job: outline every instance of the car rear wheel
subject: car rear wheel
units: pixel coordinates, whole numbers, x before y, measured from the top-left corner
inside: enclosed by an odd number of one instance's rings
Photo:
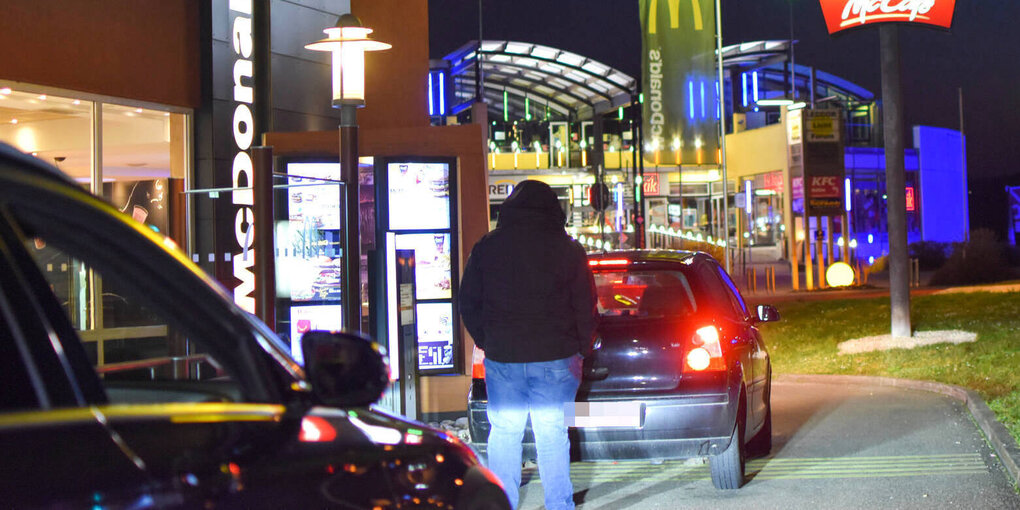
[[[710,468],[713,485],[718,489],[738,489],[743,485],[745,472],[745,457],[743,441],[743,420],[738,419],[733,429],[729,446],[721,453],[710,457]]]

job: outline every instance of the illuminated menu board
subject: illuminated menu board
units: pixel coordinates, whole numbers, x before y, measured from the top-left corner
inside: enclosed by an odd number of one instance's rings
[[[453,368],[453,326],[452,303],[421,303],[416,306],[417,320],[417,340],[419,364],[420,369],[431,368],[435,369],[446,368]]]
[[[292,357],[300,364],[304,364],[300,341],[303,334],[313,330],[342,331],[342,307],[338,305],[312,305],[310,306],[296,306],[290,307],[290,340]]]
[[[396,236],[396,249],[414,249],[416,263],[415,270],[416,298],[420,300],[427,299],[450,299],[452,295],[451,282],[450,233],[431,233],[427,234],[401,234]]]
[[[392,163],[387,166],[387,172],[389,195],[389,230],[449,229],[451,220],[450,207],[449,165],[445,163],[409,163]]]
[[[451,158],[379,158],[376,162],[376,177],[385,183],[376,182],[379,212],[377,242],[393,244],[387,250],[415,250],[415,299],[418,370],[424,374],[456,373],[460,364],[456,307],[457,263],[456,188],[455,160]],[[391,234],[390,241],[385,241],[387,233]]]
[[[342,269],[340,191],[337,183],[340,179],[340,165],[323,163],[292,163],[287,165],[288,176],[287,199],[288,222],[282,228],[278,228],[279,265],[283,277],[276,287],[294,302],[322,302],[339,303],[343,293],[341,277]]]
[[[285,165],[287,176],[275,184],[274,198],[278,204],[285,201],[286,206],[277,208],[276,225],[276,275],[277,313],[281,329],[277,331],[283,336],[289,335],[292,356],[298,363],[303,363],[300,339],[309,330],[340,331],[343,327],[341,299],[343,295],[343,244],[340,165],[336,163],[306,162],[289,162]]]

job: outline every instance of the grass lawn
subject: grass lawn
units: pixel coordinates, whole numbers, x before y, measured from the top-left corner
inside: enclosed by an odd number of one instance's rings
[[[774,374],[831,374],[880,376],[933,381],[966,387],[978,392],[1016,440],[1020,443],[1020,293],[980,293],[912,296],[911,317],[914,331],[958,329],[978,333],[978,341],[959,345],[945,344],[841,356],[836,345],[844,340],[890,333],[890,307],[888,298],[857,299],[776,303],[783,319],[779,323],[761,325],[761,329],[772,357]]]

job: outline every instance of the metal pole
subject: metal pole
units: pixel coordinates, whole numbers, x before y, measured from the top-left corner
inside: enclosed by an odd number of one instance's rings
[[[257,146],[252,148],[253,172],[253,206],[255,218],[254,250],[255,293],[256,315],[272,329],[276,331],[275,312],[276,299],[275,278],[275,231],[273,192],[273,154],[272,147]]]
[[[904,161],[903,123],[900,55],[898,26],[894,24],[883,24],[879,29],[881,52],[884,142],[885,148],[887,208],[889,244],[889,272],[891,319],[891,334],[895,337],[911,337],[910,300],[908,274]]]
[[[258,107],[253,109],[255,117],[255,144],[261,144],[262,135],[273,130],[273,123],[271,47],[272,36],[271,25],[271,0],[258,0],[252,3],[255,41],[254,52],[254,67],[255,103]]]
[[[640,197],[635,204],[635,219],[636,227],[634,228],[635,238],[635,244],[637,249],[644,249],[646,246],[646,233],[645,229],[644,206],[643,181],[644,177],[643,138],[643,116],[642,107],[640,104],[634,109],[638,120],[636,124],[638,134],[637,143],[637,149],[635,152],[635,163],[637,174],[634,194],[635,198]]]
[[[969,240],[969,208],[966,204],[969,203],[969,198],[967,181],[966,160],[966,145],[964,133],[964,122],[963,111],[964,113],[962,87],[958,87],[959,105],[960,135],[960,142],[961,160],[960,167],[962,183],[965,200],[965,205],[963,209],[965,230],[964,228],[965,241]]]
[[[475,99],[476,102],[483,102],[483,97],[482,90],[481,49],[483,33],[483,15],[482,0],[479,0],[478,5],[478,46],[476,51],[475,66],[475,88],[476,86]]]
[[[790,99],[795,100],[797,96],[795,61],[794,43],[793,14],[793,0],[789,0],[789,20],[790,38],[789,45],[790,67],[790,76],[791,80],[790,89]]]
[[[344,199],[345,207],[343,224],[346,231],[346,244],[343,256],[345,276],[347,280],[343,288],[343,296],[344,326],[347,331],[362,331],[361,318],[360,246],[360,215],[358,157],[358,131],[356,117],[356,105],[341,105],[341,120],[339,130],[340,146],[341,179],[344,184]]]
[[[716,16],[716,45],[718,68],[719,105],[720,117],[720,148],[721,156],[720,160],[723,191],[722,221],[724,245],[723,250],[726,271],[730,272],[729,241],[728,214],[729,207],[728,200],[729,189],[726,163],[727,159],[726,148],[726,116],[724,96],[724,86],[721,25],[721,9],[720,0],[715,0]]]

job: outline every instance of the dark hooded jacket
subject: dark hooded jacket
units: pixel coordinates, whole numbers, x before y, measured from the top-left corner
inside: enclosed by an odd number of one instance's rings
[[[565,358],[578,353],[590,355],[598,317],[594,281],[583,247],[568,236],[565,230],[565,217],[554,191],[544,182],[527,180],[518,184],[512,193],[500,207],[497,228],[479,240],[472,250],[465,268],[459,294],[460,314],[476,345],[484,351],[487,358],[500,362],[538,362]]]

